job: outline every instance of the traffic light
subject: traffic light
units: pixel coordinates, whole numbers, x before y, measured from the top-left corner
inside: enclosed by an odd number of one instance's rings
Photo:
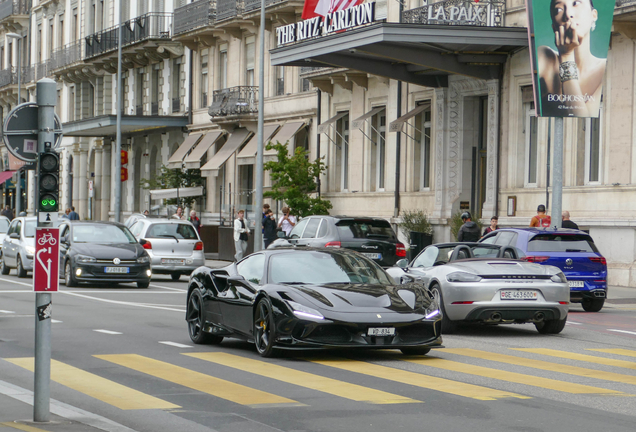
[[[123,167],[121,169],[121,181],[127,181],[128,179],[128,172],[127,168]]]
[[[39,183],[38,211],[43,212],[58,212],[59,208],[59,170],[60,164],[59,155],[52,151],[47,151],[39,155],[38,175]]]

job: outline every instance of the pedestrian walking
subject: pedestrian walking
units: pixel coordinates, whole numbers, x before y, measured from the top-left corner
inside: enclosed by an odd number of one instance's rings
[[[266,218],[265,217],[270,209],[270,205],[266,203],[264,203],[262,209],[262,218]],[[263,227],[262,233],[264,234],[264,229]]]
[[[569,211],[563,211],[562,214],[562,228],[565,228],[574,229],[578,230],[579,228],[577,224],[570,220],[570,215]]]
[[[196,216],[196,212],[197,211],[193,210],[190,212],[190,216],[188,219],[196,229],[199,234],[200,234],[201,227],[202,225],[200,219]]]
[[[484,236],[497,229],[498,229],[498,216],[492,216],[490,222],[490,226],[489,226],[485,229],[483,235],[481,236]]]
[[[282,229],[285,233],[286,237],[290,237],[289,236],[293,228],[297,224],[297,220],[295,216],[291,215],[291,209],[288,207],[283,207],[282,211],[283,215],[279,220],[278,227]]]
[[[551,217],[546,214],[546,207],[542,204],[537,207],[537,214],[532,218],[530,223],[530,227],[550,227],[551,223]]]
[[[71,209],[69,208],[67,208],[64,213],[61,217],[61,218],[66,219],[70,219],[69,216],[69,215],[71,211]]]
[[[0,215],[5,216],[10,220],[14,219],[14,215],[9,205],[5,205],[7,206],[0,212]]]
[[[464,212],[461,216],[463,223],[458,232],[457,238],[458,242],[477,242],[480,237],[480,231],[479,227],[476,223],[472,221],[472,215],[468,212]]]
[[[234,220],[234,228],[235,256],[235,261],[237,262],[241,260],[247,249],[248,241],[249,230],[246,225],[244,218],[245,210],[239,210],[237,215],[237,219]]]
[[[273,212],[269,209],[267,209],[264,216],[262,220],[263,233],[264,237],[264,247],[267,248],[272,242],[276,240],[277,236],[277,226]]]
[[[175,219],[184,220],[183,209],[180,207],[178,207],[175,214],[172,215],[172,218]]]
[[[79,214],[75,212],[75,210],[74,206],[71,206],[71,210],[69,214],[69,219],[72,220],[80,220]]]

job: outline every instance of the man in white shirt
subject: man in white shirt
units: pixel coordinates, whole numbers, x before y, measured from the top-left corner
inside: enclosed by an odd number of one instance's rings
[[[279,220],[278,227],[282,229],[285,233],[285,236],[288,238],[294,226],[296,225],[297,221],[296,217],[290,214],[290,207],[285,207],[282,209],[283,215]]]
[[[245,210],[239,210],[237,215],[237,219],[234,220],[234,232],[235,252],[236,250],[235,258],[236,262],[240,261],[247,250],[249,230],[245,222],[244,218]]]

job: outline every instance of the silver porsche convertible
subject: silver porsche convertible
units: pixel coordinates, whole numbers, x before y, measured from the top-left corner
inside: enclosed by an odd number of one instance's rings
[[[452,333],[460,322],[491,324],[533,323],[541,334],[557,334],[563,330],[567,319],[569,304],[569,287],[565,276],[559,268],[552,266],[544,266],[524,261],[523,253],[519,249],[509,246],[490,245],[481,243],[447,243],[428,246],[410,263],[406,260],[398,261],[397,266],[386,270],[399,284],[418,281],[426,286],[438,299],[442,316],[442,333]]]

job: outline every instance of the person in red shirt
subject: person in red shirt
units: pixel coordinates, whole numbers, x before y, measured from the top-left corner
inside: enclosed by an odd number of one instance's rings
[[[538,206],[537,210],[537,214],[532,218],[530,223],[530,227],[550,227],[551,223],[551,217],[548,215],[546,215],[546,209],[543,204]]]

